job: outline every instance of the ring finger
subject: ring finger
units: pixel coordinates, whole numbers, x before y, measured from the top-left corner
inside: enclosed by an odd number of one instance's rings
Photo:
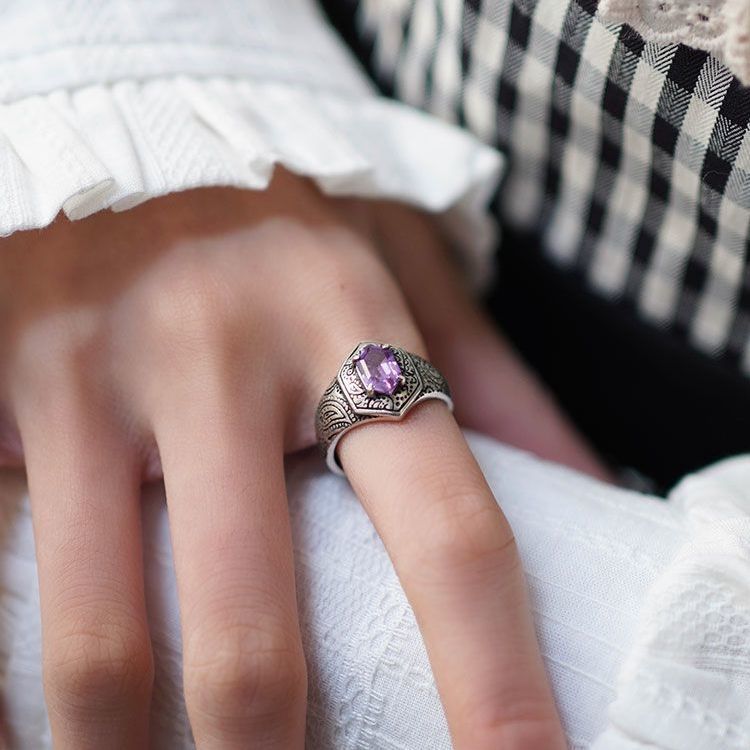
[[[442,403],[434,402],[419,404],[401,421],[374,421],[345,433],[339,442],[338,457],[352,485],[381,536],[417,618],[426,645],[456,747],[460,750],[477,750],[501,747],[508,750],[558,750],[566,746],[537,644],[524,579],[512,533],[452,414]],[[365,326],[362,315],[339,316],[339,320],[359,321],[353,325],[338,325],[345,350],[352,340],[394,342],[424,357],[424,346],[394,284],[382,273],[378,286],[379,299],[400,313],[400,319]]]
[[[481,473],[451,413],[440,403],[418,405],[401,423],[380,422],[353,431],[342,439],[338,453],[343,467],[384,542],[414,611],[426,645],[457,750],[501,748],[509,750],[558,750],[565,745],[536,641],[522,572],[511,531]]]
[[[36,545],[42,617],[45,692],[55,748],[75,750],[133,747],[146,747],[148,710],[153,669],[144,599],[140,520],[140,475],[138,459],[109,417],[107,408],[96,403],[95,390],[57,383],[55,388],[36,389],[34,397],[17,404],[17,416],[24,446]]]

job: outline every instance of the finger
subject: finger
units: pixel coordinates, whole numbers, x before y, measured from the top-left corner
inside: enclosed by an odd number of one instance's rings
[[[457,750],[561,750],[565,743],[535,638],[523,575],[510,529],[498,507],[452,415],[442,403],[430,402],[418,406],[401,422],[377,422],[356,429],[342,438],[338,454],[349,478],[383,540],[419,622]]]
[[[274,398],[248,400],[248,394],[263,392],[262,384],[244,383],[242,389],[213,394],[215,378],[197,374],[172,388],[154,425],[165,479],[182,618],[185,694],[193,732],[199,749],[274,748],[289,750],[303,747],[306,692],[306,675],[297,615],[291,540],[283,468],[283,421]]]
[[[340,439],[339,458],[387,548],[421,627],[457,750],[478,750],[501,747],[505,750],[558,750],[565,745],[536,641],[523,576],[510,531],[454,419],[443,403],[433,402],[418,405],[404,420],[375,422],[355,428]],[[338,356],[321,357],[321,351],[332,351],[332,341],[390,341],[423,356],[424,346],[392,276],[373,257],[359,258],[355,267],[339,272],[339,287],[349,291],[348,302],[328,294],[325,316],[317,321],[317,329],[328,331],[325,347],[312,340],[306,362],[327,365]],[[316,367],[314,380],[323,379]]]
[[[42,619],[44,678],[48,712],[55,748],[78,750],[147,746],[147,721],[153,670],[144,599],[140,520],[138,460],[108,416],[81,387],[60,385],[19,404],[18,418],[25,451],[38,566]]]
[[[464,283],[464,276],[449,256],[443,241],[428,218],[402,206],[380,205],[381,219],[379,223],[380,245],[410,302],[413,314],[436,364],[450,382],[456,400],[456,417],[460,423],[545,458],[571,467],[606,481],[613,481],[613,475],[557,404],[552,396],[477,304]],[[383,220],[385,208],[390,220]],[[397,212],[398,221],[390,213]]]
[[[23,452],[20,438],[13,422],[9,415],[5,413],[2,404],[0,404],[0,468],[18,468],[23,466]]]

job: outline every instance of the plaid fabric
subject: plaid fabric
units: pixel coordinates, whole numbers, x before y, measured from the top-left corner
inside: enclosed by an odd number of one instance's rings
[[[647,43],[627,25],[603,23],[596,14],[596,0],[327,0],[328,9],[386,91],[447,119],[462,123],[485,141],[497,145],[509,158],[509,174],[498,197],[497,212],[504,225],[537,234],[545,256],[568,272],[579,274],[591,290],[708,354],[750,374],[750,277],[747,264],[750,198],[750,93],[713,56],[684,46]]]

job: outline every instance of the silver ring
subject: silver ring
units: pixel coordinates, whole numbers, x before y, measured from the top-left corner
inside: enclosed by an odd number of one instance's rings
[[[440,399],[453,411],[453,403],[447,381],[433,365],[424,359],[399,347],[372,341],[365,341],[358,344],[344,361],[337,374],[323,394],[316,411],[316,435],[329,469],[338,475],[344,473],[336,455],[337,442],[348,431],[370,421],[399,420],[419,402],[429,399]]]

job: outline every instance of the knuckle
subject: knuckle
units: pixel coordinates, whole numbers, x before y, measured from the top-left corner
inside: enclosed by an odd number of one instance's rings
[[[395,297],[397,293],[397,286],[386,270],[385,266],[373,249],[364,244],[361,239],[346,235],[342,238],[312,237],[306,249],[311,263],[302,267],[296,279],[300,287],[305,290],[304,298],[310,298],[318,308],[321,295],[329,301],[327,307],[357,313],[362,307],[373,306],[380,303],[384,292]],[[313,276],[306,271],[313,266],[316,272]]]
[[[193,642],[200,641],[200,654],[186,655],[186,697],[192,709],[209,718],[220,720],[252,716],[261,719],[288,715],[305,702],[307,683],[306,668],[298,638],[281,627],[270,627],[266,629],[225,626],[194,634]]]
[[[147,635],[141,627],[125,622],[90,623],[93,618],[76,619],[70,628],[55,637],[50,655],[45,658],[44,670],[46,687],[53,697],[54,702],[70,711],[90,712],[96,710],[116,708],[146,697],[150,691],[153,678],[153,660]]]
[[[560,724],[551,702],[542,703],[538,700],[520,701],[479,705],[476,710],[467,712],[467,721],[462,728],[461,745],[472,749],[504,747],[522,750],[545,750],[562,746],[562,734]]]
[[[145,328],[155,339],[159,347],[166,346],[178,352],[201,350],[217,339],[231,324],[234,314],[230,287],[221,276],[213,272],[197,259],[187,256],[180,265],[170,269],[170,273],[162,278],[158,292],[149,296],[146,314]]]
[[[18,342],[14,357],[14,373],[26,386],[41,391],[48,389],[53,382],[60,387],[78,389],[94,364],[100,361],[107,349],[108,333],[102,317],[95,312],[79,310],[50,318],[45,318],[28,327]]]
[[[339,302],[348,302],[355,299],[364,286],[361,272],[362,260],[358,254],[343,252],[334,248],[323,247],[321,243],[316,243],[309,251],[316,270],[315,276],[303,275],[299,277],[299,283],[308,287],[313,286],[320,289],[328,298],[332,298]]]
[[[467,484],[450,481],[438,482],[432,479],[427,488],[422,490],[432,508],[421,552],[425,559],[421,569],[434,572],[443,578],[447,575],[486,574],[509,574],[519,566],[518,552],[513,534],[495,502],[487,497],[487,490],[473,483]]]

